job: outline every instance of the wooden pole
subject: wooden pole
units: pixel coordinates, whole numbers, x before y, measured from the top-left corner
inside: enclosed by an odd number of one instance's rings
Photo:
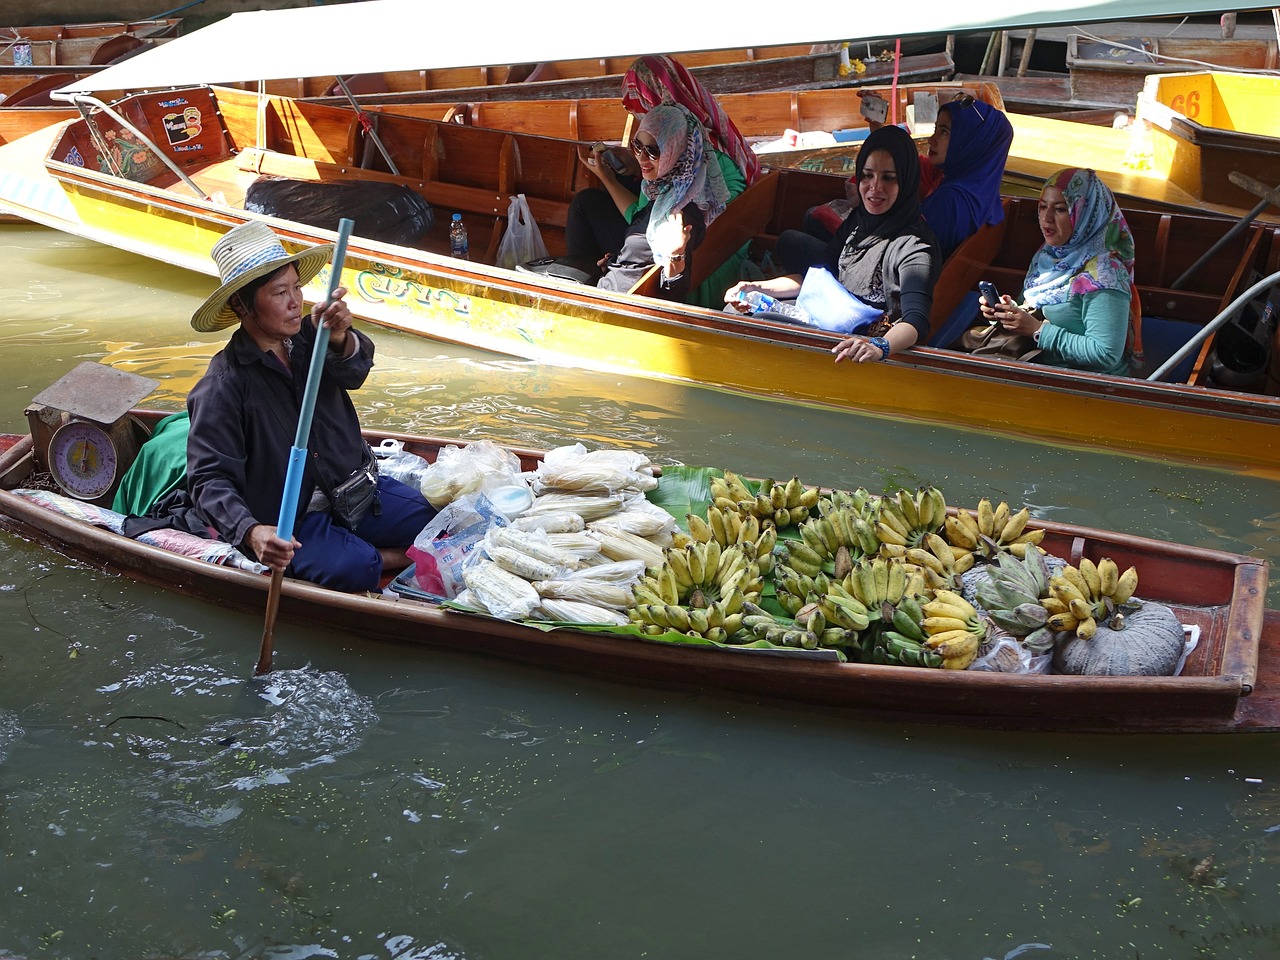
[[[291,542],[301,482],[306,462],[306,449],[320,380],[329,339],[329,327],[322,322],[316,330],[316,338],[300,409],[295,441],[290,453],[276,535],[287,542]],[[283,570],[273,570],[266,607],[264,629],[255,675],[267,674],[272,668],[274,627],[282,588]],[[331,302],[340,282],[347,243],[354,225],[352,220],[343,217],[339,224],[325,304]]]

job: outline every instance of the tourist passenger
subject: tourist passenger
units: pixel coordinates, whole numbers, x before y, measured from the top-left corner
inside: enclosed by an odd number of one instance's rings
[[[640,119],[658,105],[676,105],[686,108],[702,125],[708,156],[715,161],[730,200],[761,176],[760,162],[741,134],[706,88],[679,62],[667,56],[645,56],[636,60],[624,74],[622,104],[633,117]],[[640,169],[631,151],[598,145],[584,161],[600,181],[600,187],[580,191],[572,200],[566,222],[566,256],[595,262],[620,248],[630,221],[625,213],[641,196]],[[725,286],[737,279],[740,265],[746,256],[745,247],[712,274],[690,299],[702,305],[718,306]],[[606,161],[605,152],[624,169],[618,171]]]
[[[377,476],[374,501],[362,516],[340,518],[340,486],[374,463],[348,392],[362,386],[373,364],[374,344],[354,327],[340,286],[330,303],[320,304],[304,315],[302,286],[320,272],[333,252],[331,243],[288,254],[268,226],[255,220],[232,229],[211,249],[223,283],[192,316],[192,327],[204,333],[239,324],[226,347],[216,354],[189,396],[190,430],[187,446],[187,485],[198,515],[223,538],[271,568],[336,589],[354,592],[377,589],[382,575],[407,566],[406,549],[435,513],[419,492],[395,480]],[[283,488],[319,322],[328,326],[330,338],[315,404],[293,541],[277,536]]]
[[[609,257],[597,286],[618,292],[630,289],[654,263],[661,265],[661,295],[668,299],[684,299],[688,292],[693,253],[705,234],[705,226],[723,212],[728,197],[719,166],[707,156],[702,126],[686,107],[662,104],[645,115],[631,144],[642,176],[641,196],[623,212],[629,224],[616,253]]]
[[[1023,286],[1021,306],[1004,294],[994,306],[980,300],[984,317],[1000,322],[1006,331],[1032,336],[1041,352],[1037,362],[1114,374],[1128,373],[1128,346],[1133,288],[1134,241],[1122,212],[1109,188],[1090,169],[1066,168],[1046,179],[1038,205],[1040,229],[1045,241],[1033,257]]]
[[[938,117],[922,162],[921,213],[937,237],[939,258],[943,261],[964,241],[984,225],[1002,222],[1001,184],[1014,129],[1002,111],[967,94],[939,106]],[[815,207],[806,212],[802,231],[787,230],[780,235],[775,256],[788,270],[802,270],[821,261],[822,247],[839,228],[839,224],[857,202],[856,192],[848,190],[848,199]]]
[[[885,126],[869,134],[858,156],[855,171],[861,201],[825,249],[822,263],[847,290],[865,303],[884,311],[882,336],[849,336],[833,349],[837,362],[881,360],[928,337],[934,285],[939,264],[933,234],[919,215],[919,157],[910,136],[898,126]],[[741,293],[756,290],[784,300],[798,296],[803,278],[798,273],[769,280],[739,283],[726,293],[727,306],[741,311],[745,305],[738,298]]]

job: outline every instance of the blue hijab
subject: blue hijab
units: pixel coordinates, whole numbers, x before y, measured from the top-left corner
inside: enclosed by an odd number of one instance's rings
[[[1013,128],[1004,113],[989,104],[967,98],[940,105],[951,117],[951,133],[945,161],[939,167],[945,179],[921,204],[921,212],[937,237],[941,255],[943,259],[983,225],[1000,223],[1003,219],[1000,189],[1006,161],[1013,137]]]

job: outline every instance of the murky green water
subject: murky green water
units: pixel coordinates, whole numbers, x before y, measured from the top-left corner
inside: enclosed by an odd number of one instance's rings
[[[275,672],[267,682],[250,680],[262,622],[130,583],[3,534],[0,539],[0,958],[557,958],[1106,958],[1280,958],[1280,737],[1109,737],[980,732],[886,724],[594,681],[477,658],[280,625]],[[1219,473],[530,365],[375,330],[380,362],[360,401],[366,422],[457,438],[488,437],[541,448],[573,440],[644,448],[661,462],[709,463],[747,472],[876,489],[934,481],[957,503],[988,494],[1030,504],[1037,515],[1280,559],[1277,484]],[[212,282],[36,228],[0,227],[0,429],[21,429],[30,397],[82,360],[101,360],[163,381],[151,404],[174,409],[221,341],[191,332],[186,320]]]

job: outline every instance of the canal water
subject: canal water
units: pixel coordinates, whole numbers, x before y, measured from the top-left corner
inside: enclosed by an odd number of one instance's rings
[[[350,634],[278,626],[276,672],[251,681],[262,620],[167,594],[0,534],[0,958],[398,958],[402,960],[720,958],[1280,958],[1280,736],[1123,737],[988,731],[860,721],[798,709],[610,683]],[[542,448],[575,441],[644,450],[651,458],[879,491],[931,482],[961,505],[986,495],[1030,506],[1035,515],[1280,560],[1277,483],[1207,470],[519,362],[375,329],[379,365],[357,401],[365,423],[459,439],[488,438]],[[161,380],[148,404],[175,411],[223,338],[193,333],[187,320],[213,281],[38,227],[0,226],[0,430],[24,429],[23,408],[39,390],[87,359]]]

